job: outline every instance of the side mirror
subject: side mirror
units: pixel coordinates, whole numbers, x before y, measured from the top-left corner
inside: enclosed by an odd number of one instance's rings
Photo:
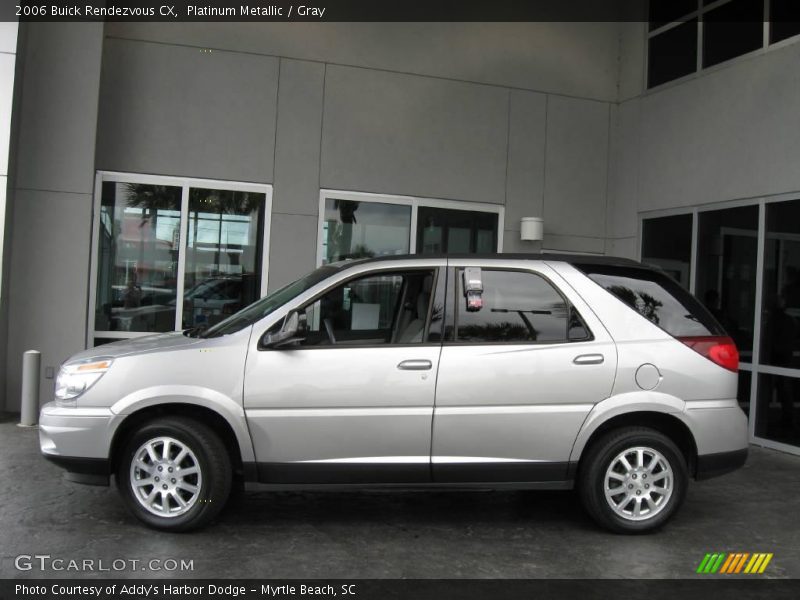
[[[305,339],[306,325],[306,321],[305,314],[295,310],[287,314],[279,331],[273,333],[267,332],[261,340],[260,348],[278,348],[298,343]]]

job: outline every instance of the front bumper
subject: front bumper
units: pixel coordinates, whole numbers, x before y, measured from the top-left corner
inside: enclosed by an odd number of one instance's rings
[[[108,485],[110,472],[109,449],[114,430],[120,417],[106,408],[60,408],[52,402],[42,407],[39,422],[40,449],[44,457],[65,469],[67,479],[75,482],[99,485]]]

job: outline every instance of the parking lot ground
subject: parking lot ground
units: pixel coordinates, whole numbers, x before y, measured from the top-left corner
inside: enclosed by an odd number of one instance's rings
[[[37,430],[18,428],[11,414],[0,421],[0,534],[2,541],[0,577],[82,577],[313,578],[692,578],[698,565],[707,552],[769,552],[775,555],[763,576],[800,578],[800,457],[754,447],[743,470],[704,482],[692,482],[683,510],[663,529],[651,535],[619,536],[600,530],[584,513],[576,495],[570,492],[396,492],[248,492],[228,507],[217,522],[203,531],[185,534],[167,534],[145,528],[126,511],[114,487],[88,487],[64,481],[60,470],[39,455]],[[67,560],[102,560],[107,567],[115,560],[140,561],[119,572],[18,571],[15,556],[42,554]],[[141,570],[152,559],[192,561],[192,571]]]

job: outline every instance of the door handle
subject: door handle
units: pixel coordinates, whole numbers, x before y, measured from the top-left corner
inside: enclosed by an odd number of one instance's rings
[[[602,364],[604,361],[604,356],[601,354],[585,354],[574,357],[573,363],[577,365],[589,365]]]
[[[407,360],[400,362],[397,366],[398,369],[403,370],[430,370],[432,367],[432,362],[429,360],[421,359],[416,360]]]

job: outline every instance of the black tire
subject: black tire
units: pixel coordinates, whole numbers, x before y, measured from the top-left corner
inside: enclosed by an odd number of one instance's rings
[[[655,430],[644,427],[625,427],[608,432],[589,447],[580,467],[578,478],[578,489],[584,507],[598,524],[616,533],[632,534],[650,532],[660,527],[674,515],[684,500],[688,484],[688,471],[685,457],[670,438]],[[610,501],[605,497],[605,474],[613,462],[624,450],[643,446],[655,450],[666,460],[672,472],[672,492],[663,505],[653,503],[653,513],[652,517],[640,516],[641,520],[634,520],[633,515],[623,517],[611,507],[610,502],[623,503],[626,492],[622,492]],[[637,481],[635,474],[629,475],[624,487],[646,485],[639,472]],[[622,505],[632,513],[637,501],[636,497],[631,496],[632,504]],[[637,490],[647,495],[649,490]]]
[[[134,515],[148,526],[165,531],[180,532],[192,530],[205,526],[217,516],[224,507],[229,497],[232,483],[232,466],[229,454],[221,439],[207,425],[190,418],[169,416],[152,420],[141,425],[127,439],[117,463],[116,482],[125,503]],[[138,498],[132,480],[131,467],[138,450],[146,443],[161,437],[172,438],[192,451],[201,475],[193,480],[191,475],[186,477],[187,483],[200,481],[199,489],[188,501],[189,509],[180,509],[176,499],[166,499],[166,505],[178,511],[185,510],[181,515],[161,516],[147,509]],[[175,490],[183,498],[188,492]],[[157,473],[153,466],[153,478],[164,473]],[[144,493],[151,491],[153,487],[145,487]],[[187,463],[191,466],[192,456]],[[162,507],[165,499],[161,496]]]

